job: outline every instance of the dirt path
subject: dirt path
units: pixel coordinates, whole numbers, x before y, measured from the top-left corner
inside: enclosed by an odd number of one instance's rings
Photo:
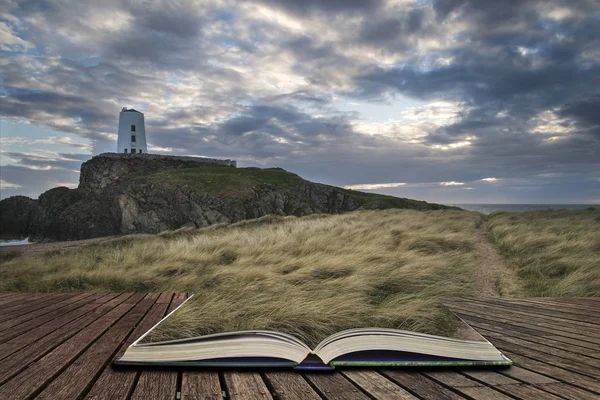
[[[485,297],[513,297],[518,296],[521,292],[515,272],[507,267],[494,244],[489,240],[489,230],[487,221],[483,221],[476,234],[476,251],[479,261],[479,270],[476,277],[477,290],[478,296]]]

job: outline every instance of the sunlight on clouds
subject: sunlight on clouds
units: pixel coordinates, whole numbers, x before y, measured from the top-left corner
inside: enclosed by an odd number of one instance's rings
[[[251,5],[245,4],[246,13],[247,17],[263,22],[267,21],[296,32],[305,32],[305,26],[302,20],[291,16],[290,15],[273,8],[265,6],[254,4]]]
[[[20,185],[4,181],[5,180],[0,179],[0,189],[15,189],[22,188],[22,186]]]
[[[536,125],[529,131],[534,134],[552,135],[556,137],[560,135],[567,135],[575,130],[574,122],[565,118],[561,118],[554,110],[546,110],[534,117],[531,122]]]
[[[493,182],[498,181],[498,178],[492,177],[487,177],[489,178],[484,178],[479,181],[489,182]]]
[[[449,181],[447,182],[440,182],[439,184],[442,186],[461,186],[465,184],[462,182]]]
[[[399,113],[399,118],[395,120],[383,122],[355,122],[353,125],[354,130],[359,133],[372,136],[379,135],[404,141],[413,144],[422,143],[424,138],[430,133],[441,127],[449,125],[456,122],[459,114],[463,109],[461,105],[457,103],[442,101],[438,101],[415,107],[407,107]],[[435,145],[430,147],[435,148],[439,148],[443,150],[453,148],[463,147],[471,144],[471,142],[477,138],[469,135],[463,142],[446,145]]]
[[[0,50],[8,52],[17,52],[26,51],[33,48],[34,46],[33,44],[27,41],[22,39],[16,35],[12,28],[5,23],[0,20]]]
[[[465,138],[466,140],[461,141],[452,143],[445,145],[435,145],[429,146],[430,148],[444,150],[444,151],[448,150],[461,148],[471,146],[473,141],[477,139],[475,136],[469,136]]]
[[[48,181],[55,187],[67,187],[71,189],[75,189],[78,187],[78,183],[76,182],[66,182],[52,181]]]
[[[403,186],[407,184],[405,183],[377,183],[375,184],[361,184],[344,186],[345,189],[358,190],[375,190],[385,188],[393,188]]]
[[[423,126],[413,125],[406,125],[399,121],[390,121],[386,122],[357,122],[352,124],[354,131],[361,134],[372,136],[382,136],[390,138],[397,139],[411,143],[421,143],[423,138],[427,136],[428,133]]]
[[[173,148],[169,147],[162,147],[150,144],[148,144],[148,150],[152,152],[169,153],[173,152]]]

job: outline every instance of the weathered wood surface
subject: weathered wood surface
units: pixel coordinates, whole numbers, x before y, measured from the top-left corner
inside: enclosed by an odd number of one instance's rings
[[[600,399],[600,300],[596,298],[473,299],[448,299],[444,303],[515,362],[513,367],[502,369],[435,370],[431,369],[341,369],[333,373],[300,373],[289,370],[241,371],[230,370],[113,368],[112,360],[123,353],[131,343],[188,297],[185,293],[120,294],[116,293],[56,293],[42,294],[0,293],[0,399],[178,399],[194,400],[259,399],[293,400],[300,399],[554,399]]]

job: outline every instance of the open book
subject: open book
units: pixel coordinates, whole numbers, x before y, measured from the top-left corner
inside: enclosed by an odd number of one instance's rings
[[[392,329],[374,328],[348,329],[331,335],[312,349],[294,336],[279,332],[255,330],[222,333],[190,338],[148,343],[142,343],[143,339],[155,328],[168,318],[176,309],[132,344],[121,357],[115,360],[115,364],[226,367],[292,367],[298,369],[331,369],[337,366],[469,366],[509,365],[513,363],[501,353],[489,342],[479,335],[480,340],[465,340]]]

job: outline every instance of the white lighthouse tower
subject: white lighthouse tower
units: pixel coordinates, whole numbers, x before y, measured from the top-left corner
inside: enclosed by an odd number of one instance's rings
[[[136,110],[124,107],[120,113],[119,118],[118,136],[117,153],[125,153],[136,154],[147,153],[147,147],[144,120],[144,114]]]

